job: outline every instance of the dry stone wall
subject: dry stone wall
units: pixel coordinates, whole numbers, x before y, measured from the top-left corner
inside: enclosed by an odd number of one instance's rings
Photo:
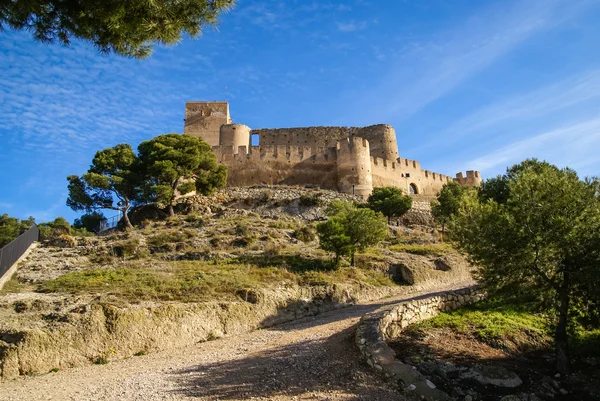
[[[422,397],[434,400],[451,400],[447,394],[436,388],[435,384],[427,379],[414,367],[405,364],[396,359],[394,352],[385,342],[399,336],[403,329],[410,325],[436,316],[440,313],[453,310],[484,299],[486,295],[476,286],[456,290],[427,295],[387,307],[365,315],[360,320],[355,336],[355,342],[369,365],[384,376],[394,385],[406,392],[412,392]]]

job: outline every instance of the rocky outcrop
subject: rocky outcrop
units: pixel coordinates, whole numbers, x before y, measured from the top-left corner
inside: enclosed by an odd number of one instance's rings
[[[138,305],[124,305],[118,303],[100,302],[76,305],[64,313],[44,313],[43,325],[40,321],[33,321],[25,327],[7,322],[0,323],[0,377],[5,379],[27,374],[46,373],[53,369],[61,369],[93,362],[124,358],[143,353],[185,346],[225,336],[240,334],[262,327],[267,327],[350,305],[357,302],[378,299],[398,293],[398,287],[376,287],[364,285],[339,285],[252,290],[240,294],[241,300],[236,302],[172,303],[153,303],[145,302]],[[41,312],[29,304],[25,311],[34,314]]]

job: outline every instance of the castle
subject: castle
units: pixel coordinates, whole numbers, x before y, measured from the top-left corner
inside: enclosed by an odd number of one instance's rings
[[[367,197],[375,187],[394,186],[409,194],[435,195],[444,184],[453,180],[467,186],[478,186],[482,183],[479,171],[467,171],[465,176],[461,173],[456,174],[456,178],[421,169],[420,162],[399,157],[395,131],[392,126],[382,124],[363,127],[319,127],[264,129],[252,129],[245,125],[232,123],[227,102],[212,102],[199,101],[186,103],[186,109],[184,133],[204,139],[211,146],[219,162],[228,166],[228,186],[275,185],[289,185],[314,186]],[[257,140],[258,147],[251,144]]]

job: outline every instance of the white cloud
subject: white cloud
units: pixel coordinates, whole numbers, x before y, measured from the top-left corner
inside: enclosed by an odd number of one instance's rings
[[[359,106],[364,110],[364,105],[377,105],[368,115],[371,123],[405,118],[415,113],[453,90],[466,80],[478,73],[534,35],[570,20],[576,13],[581,11],[589,2],[585,1],[537,0],[533,1],[502,2],[500,7],[489,8],[481,14],[475,15],[463,22],[459,27],[413,44],[412,48],[402,53],[389,63],[391,67],[387,75],[379,76],[380,85],[365,93],[350,95],[364,99]]]
[[[5,209],[3,210],[10,209],[11,209],[15,206],[11,203],[7,202],[0,202],[0,210]],[[1,214],[2,214],[1,210],[0,213]]]
[[[544,132],[523,140],[517,141],[500,149],[476,158],[465,164],[476,170],[485,171],[507,166],[517,163],[527,158],[535,157],[539,159],[543,159],[557,165],[568,166],[577,170],[584,175],[599,173],[593,169],[600,167],[600,157],[597,150],[600,149],[600,118],[596,118]]]
[[[365,29],[367,27],[367,23],[363,21],[364,22],[360,22],[351,21],[349,22],[342,23],[340,22],[337,23],[337,29],[342,32],[353,32]]]
[[[526,120],[543,115],[548,114],[595,99],[600,98],[600,68],[570,77],[561,81],[526,94],[513,97],[484,108],[458,121],[448,129],[456,140],[456,135],[464,135],[470,132],[479,131],[508,122],[513,122]]]

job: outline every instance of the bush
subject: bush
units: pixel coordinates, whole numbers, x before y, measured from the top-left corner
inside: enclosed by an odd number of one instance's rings
[[[259,205],[264,205],[268,203],[271,198],[271,194],[267,191],[262,191],[256,200],[256,204]]]
[[[307,225],[302,227],[298,228],[294,231],[294,236],[299,240],[305,243],[309,243],[315,240],[316,234],[314,228],[311,226]]]
[[[247,235],[248,231],[248,227],[244,224],[240,223],[237,223],[235,227],[234,231],[236,235],[243,236]]]
[[[199,228],[203,227],[205,223],[203,217],[198,214],[195,213],[187,215],[184,219],[185,221],[194,227]]]
[[[181,232],[177,231],[172,232],[160,233],[148,238],[148,244],[153,247],[161,247],[169,244],[181,242],[196,235],[190,230],[185,230]]]
[[[282,249],[282,245],[273,242],[269,242],[265,247],[263,253],[266,256],[271,257],[280,255]]]
[[[318,194],[313,195],[303,194],[299,199],[299,205],[305,207],[312,207],[319,206],[323,203],[322,202]]]
[[[132,238],[116,243],[113,247],[113,251],[116,256],[124,258],[129,257],[135,256],[137,252],[140,245],[140,238]]]
[[[419,255],[428,256],[426,255],[442,256],[453,249],[451,245],[447,243],[431,243],[429,244],[399,244],[390,246],[389,250],[396,252],[402,252]]]

